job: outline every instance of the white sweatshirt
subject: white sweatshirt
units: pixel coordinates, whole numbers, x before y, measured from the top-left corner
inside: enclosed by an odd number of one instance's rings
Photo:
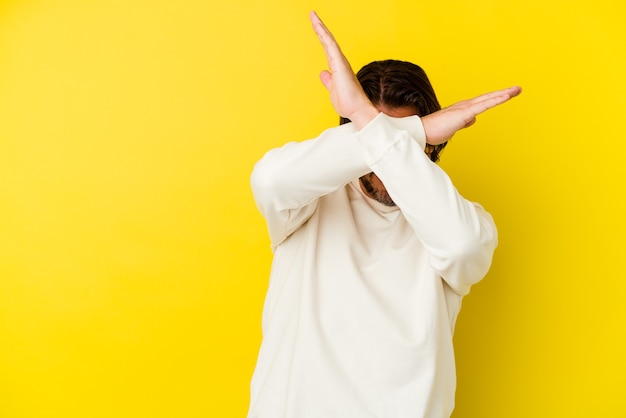
[[[275,256],[263,313],[263,340],[251,385],[250,418],[390,418],[449,417],[453,409],[456,380],[452,339],[454,326],[463,295],[486,274],[498,239],[492,217],[478,205],[461,198],[446,174],[424,154],[425,136],[420,117],[392,118],[381,113],[358,133],[351,123],[326,130],[317,138],[270,151],[256,164],[251,181],[256,202],[267,222]],[[359,186],[358,178],[369,172],[375,172],[398,207],[388,207],[366,196]]]

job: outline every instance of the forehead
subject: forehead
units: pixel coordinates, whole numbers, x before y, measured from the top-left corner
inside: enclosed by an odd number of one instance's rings
[[[419,114],[418,113],[415,107],[411,106],[392,107],[388,107],[384,105],[376,105],[377,110],[389,116],[398,118],[411,116]]]

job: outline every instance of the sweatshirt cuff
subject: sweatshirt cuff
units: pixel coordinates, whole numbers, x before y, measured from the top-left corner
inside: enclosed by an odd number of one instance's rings
[[[384,157],[389,150],[394,147],[397,142],[403,138],[409,137],[417,143],[422,150],[426,148],[425,133],[421,119],[417,116],[412,116],[401,118],[396,118],[390,117],[381,112],[361,130],[357,134],[360,144],[364,147],[366,161],[368,165],[374,164]]]

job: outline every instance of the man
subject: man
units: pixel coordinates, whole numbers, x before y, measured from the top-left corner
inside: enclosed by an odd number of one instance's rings
[[[391,61],[372,63],[359,73],[366,95],[333,37],[314,12],[310,18],[327,56],[329,71],[321,72],[321,81],[328,90],[334,108],[348,123],[325,131],[317,138],[299,143],[291,143],[267,153],[255,167],[251,181],[257,204],[267,222],[274,255],[271,277],[263,314],[264,339],[251,385],[250,418],[390,418],[449,417],[454,406],[455,374],[452,334],[462,297],[486,274],[498,239],[491,216],[480,206],[461,197],[444,171],[433,162],[445,142],[458,130],[473,124],[477,115],[521,93],[518,86],[478,97],[441,110],[426,76],[413,64]],[[408,84],[393,82],[403,75],[411,80]]]

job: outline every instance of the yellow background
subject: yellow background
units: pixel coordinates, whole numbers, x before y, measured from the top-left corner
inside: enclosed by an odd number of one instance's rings
[[[266,150],[285,142],[309,138],[338,122],[317,75],[326,63],[308,22],[308,11],[315,8],[333,30],[356,68],[374,59],[395,58],[417,62],[427,70],[443,105],[491,90],[519,83],[525,90],[520,98],[480,117],[476,126],[457,135],[443,155],[442,164],[465,196],[482,203],[494,215],[500,230],[500,245],[490,274],[465,300],[456,335],[459,382],[455,418],[550,417],[626,417],[624,214],[626,87],[626,38],[624,5],[618,0],[439,1],[377,0],[263,1],[25,0],[0,2],[0,418],[145,417],[245,417],[249,384],[260,340],[260,318],[271,258],[264,222],[254,207],[248,183],[250,169]]]

